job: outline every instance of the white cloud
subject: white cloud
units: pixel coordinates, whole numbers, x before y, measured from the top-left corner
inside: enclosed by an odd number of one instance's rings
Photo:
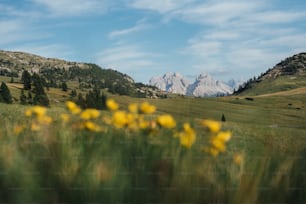
[[[122,36],[131,34],[145,29],[149,27],[145,22],[145,19],[138,21],[135,26],[132,27],[119,30],[115,30],[109,33],[108,37],[112,39],[113,38],[120,37]]]
[[[126,73],[133,77],[137,81],[144,81],[150,71],[153,71],[152,67],[157,67],[156,62],[157,55],[150,53],[142,49],[140,46],[136,45],[123,44],[119,44],[112,48],[105,49],[96,55],[96,59],[95,62],[105,68],[110,68],[115,69],[124,73]]]
[[[34,40],[38,40],[47,38],[50,34],[49,34],[42,32],[36,30],[33,25],[23,22],[25,21],[17,20],[8,20],[4,21],[0,21],[0,45],[5,46],[14,43]]]
[[[170,12],[183,7],[189,3],[196,1],[194,0],[177,1],[175,0],[135,0],[129,5],[132,7],[138,9],[150,10],[155,11],[161,13],[165,13]]]
[[[53,58],[58,58],[68,60],[70,60],[70,55],[71,57],[73,53],[72,52],[68,47],[62,45],[56,44],[44,44],[46,45],[34,43],[29,43],[31,44],[26,44],[21,46],[11,47],[8,49],[14,51],[19,51],[26,52],[39,55],[44,57]]]
[[[172,15],[177,18],[191,23],[204,24],[210,24],[216,26],[224,26],[234,20],[234,21],[239,18],[247,16],[251,12],[259,8],[260,2],[254,2],[248,1],[250,2],[242,1],[208,1],[210,2],[200,3],[196,5],[194,4],[185,8],[180,9],[173,12]]]
[[[104,50],[101,52],[97,54],[97,63],[101,64],[104,67],[110,67],[115,68],[122,69],[127,71],[131,69],[133,70],[137,70],[140,66],[144,66],[153,65],[153,61],[149,58],[153,57],[153,54],[148,53],[144,51],[139,47],[134,45],[118,45],[116,47]]]
[[[51,13],[51,15],[58,16],[75,16],[84,15],[95,13],[103,13],[108,9],[109,3],[108,1],[104,0],[85,0],[87,1],[81,0],[31,0],[35,3],[46,7]]]

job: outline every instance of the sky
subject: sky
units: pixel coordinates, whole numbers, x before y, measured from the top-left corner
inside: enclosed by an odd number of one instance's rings
[[[71,61],[95,63],[104,68],[111,68],[129,75],[138,82],[148,83],[149,79],[154,76],[161,76],[167,72],[177,72],[187,77],[191,82],[199,73],[207,73],[219,80],[226,81],[231,79],[244,80],[257,76],[285,58],[301,52],[306,52],[306,0],[256,0],[252,1],[244,0],[0,0],[0,49],[4,50],[30,52],[44,57],[65,59]]]

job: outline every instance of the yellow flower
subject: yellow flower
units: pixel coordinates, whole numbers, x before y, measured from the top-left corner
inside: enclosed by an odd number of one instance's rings
[[[215,149],[216,149],[221,152],[224,152],[226,148],[224,143],[225,142],[221,140],[216,137],[215,137],[211,139],[211,143]]]
[[[32,109],[33,113],[34,113],[39,117],[45,115],[45,114],[47,110],[45,107],[39,106],[34,106]]]
[[[235,164],[240,165],[241,164],[243,160],[243,156],[240,154],[236,154],[233,156],[233,160]]]
[[[113,115],[112,122],[115,127],[120,128],[124,127],[127,123],[127,119],[126,112],[122,111],[116,111]]]
[[[143,119],[140,119],[139,122],[139,128],[141,129],[145,129],[149,127],[150,126],[149,122]]]
[[[230,140],[231,136],[231,132],[229,131],[225,131],[223,132],[224,131],[220,132],[216,135],[216,138],[224,142],[226,142]]]
[[[25,112],[25,116],[29,117],[32,116],[33,112],[32,109],[27,109]]]
[[[25,128],[25,126],[23,125],[18,125],[16,126],[15,126],[14,130],[14,134],[17,135],[19,135]]]
[[[80,115],[80,117],[84,120],[95,119],[99,117],[100,116],[100,112],[98,110],[94,109],[87,109],[83,111]]]
[[[64,113],[60,115],[60,116],[63,121],[64,122],[68,122],[70,118],[71,117],[67,114]]]
[[[158,116],[157,119],[157,123],[163,127],[168,128],[174,128],[176,126],[176,122],[172,116],[168,114],[166,114],[164,115]]]
[[[38,131],[42,128],[35,122],[32,122],[31,125],[31,130],[34,131]]]
[[[94,123],[90,121],[85,121],[84,124],[84,128],[90,131],[98,132],[101,131],[101,127]]]
[[[213,120],[203,120],[202,123],[202,125],[208,128],[211,132],[216,133],[220,130],[221,126],[221,123]]]
[[[50,116],[46,116],[44,115],[37,118],[37,119],[40,124],[48,125],[52,122],[52,118]]]
[[[116,101],[112,99],[108,99],[106,102],[106,105],[109,110],[114,111],[115,111],[119,109],[119,104],[115,102]]]
[[[156,107],[152,105],[151,105],[147,102],[145,102],[141,104],[140,107],[140,111],[145,114],[151,114],[155,112],[156,111]]]
[[[129,104],[128,108],[129,112],[133,113],[137,113],[138,111],[138,104],[136,103],[131,103],[133,104]]]
[[[193,128],[192,129],[189,123],[184,123],[183,127],[183,131],[179,133],[178,132],[178,137],[179,135],[181,145],[187,148],[189,148],[195,143],[196,137],[196,133]]]
[[[208,148],[203,148],[203,151],[206,152],[215,157],[218,156],[219,152],[218,150],[212,147]]]
[[[31,107],[31,108],[26,110],[25,112],[25,116],[29,117],[33,115],[34,114],[39,117],[40,116],[42,116],[46,114],[47,109],[45,107],[39,106],[33,106],[35,107]]]
[[[71,113],[74,114],[79,114],[81,111],[81,109],[78,105],[71,101],[67,101],[66,104],[66,106]]]
[[[138,118],[136,114],[128,113],[126,115],[126,119],[127,121],[126,122],[128,126],[129,129],[136,130],[138,129],[138,122],[137,120]]]

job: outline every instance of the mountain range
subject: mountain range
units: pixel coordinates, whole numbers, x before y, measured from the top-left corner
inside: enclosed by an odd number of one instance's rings
[[[10,77],[14,84],[14,88],[21,84],[20,78],[24,70],[28,70],[31,74],[35,73],[39,74],[43,81],[45,87],[56,88],[60,88],[63,82],[67,82],[69,92],[76,89],[82,93],[86,93],[94,88],[98,88],[114,94],[126,95],[139,97],[160,98],[167,97],[167,92],[200,97],[226,95],[233,93],[237,95],[245,95],[252,96],[282,92],[302,88],[306,90],[306,53],[301,53],[288,57],[257,77],[251,78],[243,83],[241,81],[231,80],[226,83],[216,80],[208,74],[203,73],[198,75],[195,79],[190,82],[187,78],[178,73],[167,73],[162,76],[152,77],[148,85],[141,83],[137,83],[128,75],[112,69],[104,69],[95,64],[87,63],[72,62],[58,59],[46,58],[31,54],[22,52],[13,52],[0,50],[0,77]]]
[[[179,73],[176,72],[172,73],[169,72],[161,76],[152,77],[149,82],[150,86],[154,86],[163,91],[179,94],[200,97],[207,97],[223,95],[228,95],[232,93],[235,87],[231,87],[230,85],[215,79],[208,74],[204,73],[198,75],[191,84],[188,79]],[[235,80],[231,80],[231,85],[236,86],[237,84]]]

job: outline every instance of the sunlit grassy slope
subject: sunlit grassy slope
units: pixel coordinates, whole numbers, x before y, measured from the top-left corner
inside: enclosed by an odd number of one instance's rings
[[[234,131],[238,143],[243,142],[247,145],[245,150],[251,150],[260,146],[269,145],[274,147],[283,148],[289,151],[292,150],[291,141],[295,147],[294,149],[298,146],[305,147],[306,127],[306,121],[305,104],[306,96],[302,94],[291,96],[256,97],[251,101],[241,97],[207,98],[196,98],[180,97],[172,99],[152,100],[150,102],[158,107],[158,111],[169,113],[183,120],[194,120],[203,118],[208,119],[221,120],[222,114],[224,114],[226,119],[226,126]],[[131,102],[139,101],[139,99],[124,97],[117,97],[118,101],[125,105]]]
[[[223,113],[226,119],[222,129],[232,131],[232,138],[228,143],[225,153],[215,158],[193,148],[186,150],[179,147],[169,131],[161,132],[152,146],[143,133],[110,132],[106,134],[81,131],[72,131],[74,127],[63,124],[59,116],[66,111],[63,101],[69,99],[69,94],[58,89],[50,89],[47,93],[52,103],[48,113],[55,121],[47,131],[43,130],[37,133],[28,130],[19,136],[13,134],[16,126],[29,122],[23,113],[32,106],[22,106],[17,103],[10,105],[0,104],[1,144],[2,149],[0,162],[4,172],[0,177],[0,196],[5,202],[18,203],[24,201],[50,203],[58,202],[79,203],[89,202],[144,203],[160,202],[169,203],[275,203],[285,203],[305,201],[305,182],[301,177],[304,171],[304,157],[299,157],[306,146],[306,123],[305,106],[306,96],[300,92],[286,96],[281,94],[255,97],[246,96],[217,98],[197,98],[176,96],[166,99],[141,99],[124,96],[108,95],[108,98],[114,98],[123,110],[127,110],[129,104],[147,101],[157,107],[157,115],[165,113],[171,114],[176,120],[180,128],[185,121],[190,122],[197,132],[201,131],[200,119],[212,119],[220,121]],[[244,156],[243,163],[237,167],[232,161],[232,155],[237,153]],[[17,98],[20,91],[18,85],[8,83],[12,94]],[[197,137],[195,147],[201,146],[201,140]],[[172,141],[167,145],[163,145],[164,140]],[[102,111],[101,114],[110,115],[108,111]],[[16,195],[18,187],[22,190]],[[16,181],[18,177],[26,179]]]
[[[251,88],[244,91],[239,95],[260,95],[265,94],[274,93],[282,91],[286,91],[298,88],[305,87],[306,87],[306,77],[304,74],[299,76],[291,75],[279,76],[276,78],[269,78],[257,83],[256,82],[252,83]]]

